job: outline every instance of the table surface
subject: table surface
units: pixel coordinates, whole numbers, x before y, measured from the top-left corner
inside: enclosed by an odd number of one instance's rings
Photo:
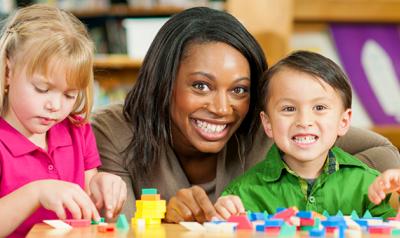
[[[87,238],[94,237],[116,237],[121,238],[126,237],[149,238],[203,238],[207,237],[214,238],[220,237],[227,238],[231,237],[244,238],[278,237],[278,235],[273,235],[260,232],[241,230],[236,232],[230,233],[199,232],[189,231],[177,224],[148,225],[142,230],[132,227],[127,231],[116,230],[113,232],[101,233],[97,231],[96,225],[92,225],[88,227],[74,228],[68,231],[60,230],[51,228],[48,224],[36,224],[29,233],[27,237],[29,238],[64,237],[83,237]],[[392,237],[389,235],[379,235],[363,234],[363,237],[367,237],[371,238],[375,237],[379,238]],[[307,238],[309,237],[307,232],[302,231],[297,233],[295,237],[303,238]],[[326,237],[334,237],[334,234],[328,233]]]

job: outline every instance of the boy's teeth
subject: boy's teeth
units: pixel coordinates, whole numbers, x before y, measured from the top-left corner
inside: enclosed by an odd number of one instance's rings
[[[228,125],[224,124],[223,125],[217,124],[212,124],[204,121],[196,120],[196,123],[197,127],[201,129],[207,133],[219,133],[223,131],[226,127]]]
[[[304,136],[300,137],[294,137],[294,141],[298,143],[306,144],[308,143],[312,143],[316,141],[316,137],[314,136]]]

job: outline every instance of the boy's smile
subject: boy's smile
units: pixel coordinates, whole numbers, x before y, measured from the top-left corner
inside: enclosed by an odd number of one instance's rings
[[[285,153],[284,160],[288,166],[302,177],[309,178],[317,177],[327,157],[328,151],[334,144],[338,136],[344,135],[350,125],[351,109],[344,110],[342,99],[336,90],[331,86],[318,77],[292,69],[284,68],[273,76],[270,83],[268,94],[266,113],[262,112],[261,117],[265,131],[269,137],[273,138],[278,147]]]

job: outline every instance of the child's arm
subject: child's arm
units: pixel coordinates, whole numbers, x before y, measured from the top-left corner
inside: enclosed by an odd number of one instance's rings
[[[107,218],[112,218],[119,214],[127,198],[127,190],[125,182],[118,176],[110,173],[102,172],[98,172],[97,169],[92,169],[85,172],[85,176],[86,190],[91,197],[95,203],[97,208],[99,209],[103,207],[105,208]]]
[[[217,201],[215,204],[215,208],[217,211],[218,215],[222,218],[226,220],[232,215],[233,215],[245,212],[245,210],[240,198],[238,196],[232,195],[229,195],[225,196],[221,196]]]
[[[87,194],[77,185],[72,183],[56,180],[38,180],[27,184],[0,199],[0,209],[1,213],[0,220],[1,227],[0,232],[0,238],[8,235],[12,232],[25,220],[38,209],[40,205],[47,209],[55,212],[60,219],[66,219],[65,208],[69,211],[74,219],[92,219],[99,220],[99,215],[94,205]]]
[[[400,190],[400,169],[389,169],[377,177],[373,183],[370,186],[368,190],[368,196],[371,201],[376,204],[379,204],[386,196],[386,194],[396,191]]]

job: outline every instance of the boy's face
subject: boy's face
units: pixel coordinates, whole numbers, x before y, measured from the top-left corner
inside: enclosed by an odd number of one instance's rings
[[[342,99],[336,91],[328,84],[319,78],[313,76],[302,72],[290,69],[284,69],[273,76],[270,83],[268,94],[269,99],[267,104],[266,113],[262,112],[261,117],[263,126],[266,133],[269,137],[273,138],[278,147],[285,153],[285,160],[289,166],[294,163],[303,166],[306,164],[320,164],[324,162],[326,158],[328,150],[333,146],[338,136],[344,135],[349,128],[351,116],[351,109],[344,110]]]

